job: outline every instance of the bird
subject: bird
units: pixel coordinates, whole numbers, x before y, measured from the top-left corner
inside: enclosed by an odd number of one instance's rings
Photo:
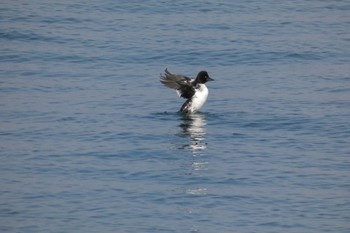
[[[160,82],[171,89],[175,89],[179,96],[187,99],[180,109],[180,112],[187,114],[195,113],[203,106],[207,99],[208,95],[208,89],[205,83],[209,81],[214,81],[214,79],[210,77],[207,71],[200,71],[195,79],[190,78],[185,76],[176,74],[169,72],[167,68],[166,68],[163,74],[160,75]]]

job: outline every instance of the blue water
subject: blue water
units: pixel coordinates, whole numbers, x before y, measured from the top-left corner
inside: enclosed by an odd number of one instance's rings
[[[0,232],[238,232],[242,233],[255,232],[350,232],[350,1],[232,1],[226,0],[186,1],[60,1],[19,1],[2,1],[0,6]],[[194,77],[201,69],[217,80],[209,83],[209,99],[199,113],[187,118],[177,113],[184,100],[159,83],[159,75],[167,67],[170,71]]]

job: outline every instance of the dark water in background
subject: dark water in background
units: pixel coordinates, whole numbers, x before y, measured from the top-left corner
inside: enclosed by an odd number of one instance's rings
[[[213,1],[100,1],[93,3],[78,1],[3,1],[0,5],[0,226],[0,232],[316,232],[350,232],[349,172],[350,164],[350,3],[346,1]],[[210,97],[201,112],[188,119],[176,113],[184,101],[158,82],[159,74],[167,67],[172,71],[194,77],[199,70],[206,69],[217,81],[209,83]]]

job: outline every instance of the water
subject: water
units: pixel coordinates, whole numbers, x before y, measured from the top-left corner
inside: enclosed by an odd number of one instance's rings
[[[2,1],[0,9],[0,89],[0,232],[316,232],[350,232],[349,174],[350,162],[350,45],[350,5],[348,1],[297,1],[277,3],[273,1],[145,1],[101,1],[94,3],[79,1]],[[204,69],[217,81],[209,83],[209,97],[201,112],[187,118],[176,112],[184,102],[158,82],[159,75],[167,66],[170,71],[191,76]]]

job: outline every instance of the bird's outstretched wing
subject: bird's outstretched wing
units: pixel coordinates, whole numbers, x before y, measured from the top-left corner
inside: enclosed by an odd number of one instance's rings
[[[195,94],[195,90],[192,84],[193,80],[188,77],[171,73],[166,69],[165,68],[165,73],[160,75],[160,82],[164,84],[166,86],[173,89],[177,90],[177,91],[181,97],[189,99],[190,98]]]

